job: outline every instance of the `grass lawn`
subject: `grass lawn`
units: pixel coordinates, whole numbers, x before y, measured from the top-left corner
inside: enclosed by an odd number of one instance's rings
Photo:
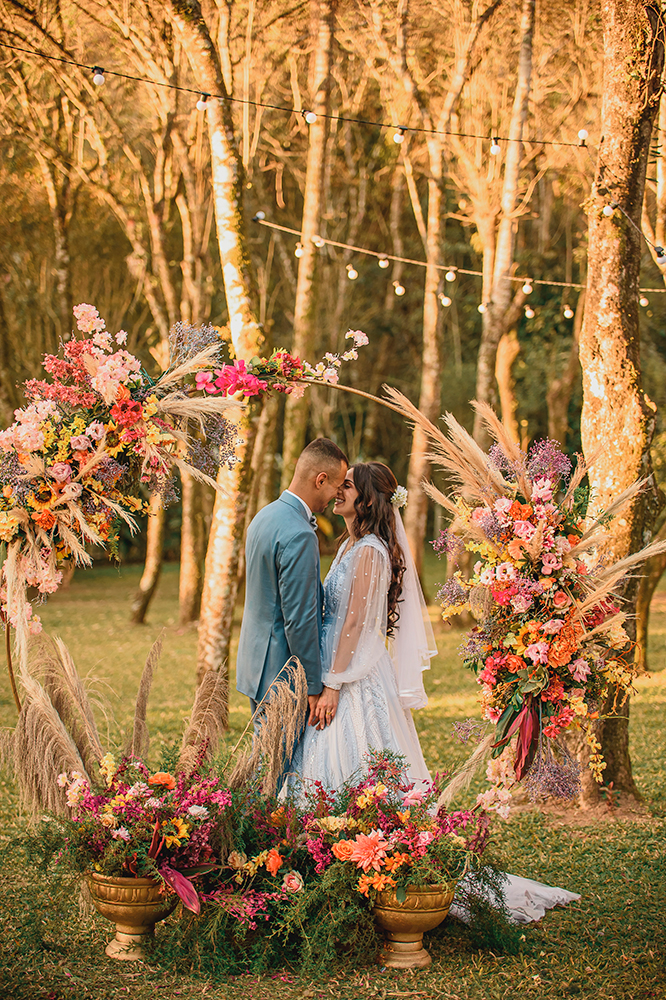
[[[30,863],[12,847],[12,837],[24,828],[12,782],[2,775],[0,846],[4,844],[0,949],[0,996],[41,1000],[202,997],[212,1000],[296,1000],[416,997],[473,1000],[582,997],[596,1000],[666,1000],[664,912],[666,908],[666,778],[663,764],[666,739],[666,590],[655,596],[649,655],[653,674],[637,681],[638,692],[631,705],[631,753],[636,780],[645,798],[648,815],[618,819],[612,813],[584,824],[579,817],[527,809],[494,826],[494,840],[510,871],[580,892],[582,899],[566,909],[551,911],[540,924],[526,928],[517,954],[502,954],[477,947],[466,927],[448,920],[430,937],[431,969],[403,974],[372,967],[337,972],[325,981],[301,980],[294,970],[214,982],[191,971],[166,971],[157,965],[114,962],[104,956],[104,944],[111,936],[111,925],[101,917],[80,914],[77,890],[40,878],[36,859]],[[140,575],[139,567],[116,569],[102,565],[77,574],[69,589],[54,595],[40,611],[46,630],[67,642],[81,674],[96,677],[96,690],[107,706],[108,739],[116,744],[132,717],[134,696],[145,657],[154,639],[164,631],[164,648],[151,695],[148,718],[152,739],[150,760],[158,762],[161,746],[178,739],[193,699],[197,630],[176,628],[178,567],[167,564],[145,626],[129,625],[129,601]],[[432,608],[440,653],[426,679],[430,705],[415,716],[426,759],[433,772],[450,767],[462,754],[450,734],[453,721],[477,715],[476,686],[456,656],[460,634],[445,628]],[[234,691],[233,675],[228,745],[234,744],[249,719],[248,702]],[[6,674],[0,678],[0,725],[13,727],[15,710]],[[440,571],[434,559],[426,565],[431,594]],[[481,779],[467,796],[474,799]]]

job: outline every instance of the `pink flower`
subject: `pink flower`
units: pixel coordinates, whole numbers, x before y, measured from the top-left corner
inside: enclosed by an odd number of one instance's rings
[[[512,504],[512,501],[505,497],[501,497],[496,500],[493,505],[494,511],[502,515],[506,515],[508,512]]]
[[[532,500],[551,501],[553,492],[552,483],[548,478],[543,478],[536,481],[533,486],[532,493]]]
[[[534,535],[537,529],[529,521],[521,520],[516,520],[513,526],[514,534],[518,537],[527,541],[529,541]]]
[[[369,339],[366,334],[359,330],[354,331],[350,330],[345,335],[345,339],[353,339],[354,345],[356,347],[364,346],[369,343]]]
[[[567,607],[571,603],[570,599],[566,593],[561,590],[557,590],[553,596],[553,604],[555,608],[560,609]]]
[[[294,399],[299,399],[303,397],[305,393],[307,386],[304,384],[295,384],[290,387],[290,393]]]
[[[72,469],[68,462],[56,462],[48,469],[53,479],[57,482],[65,482],[72,476]]]
[[[123,826],[116,828],[112,833],[112,838],[119,840],[128,841],[130,840],[130,834],[127,828]]]
[[[115,340],[118,345],[122,345],[126,344],[128,334],[124,330],[120,330],[115,336]]]
[[[561,629],[564,625],[564,621],[560,619],[552,619],[547,622],[541,626],[542,631],[547,634],[557,634]]]
[[[81,332],[88,333],[100,331],[104,329],[105,323],[100,317],[98,311],[93,305],[82,303],[73,307],[73,312],[77,322],[77,327]]]
[[[544,664],[548,662],[549,643],[545,641],[539,641],[528,646],[524,654],[531,659],[532,663],[540,663]]]
[[[586,681],[590,673],[590,667],[586,660],[582,658],[579,658],[569,664],[569,668],[572,675],[576,681],[583,683]]]
[[[86,435],[93,441],[100,441],[104,435],[105,431],[104,424],[100,421],[93,421],[86,429]]]
[[[479,578],[481,584],[488,587],[492,585],[495,581],[495,575],[494,570],[490,567],[485,568]]]
[[[335,367],[329,367],[325,369],[322,375],[323,381],[333,385],[337,384],[339,381],[339,376]]]
[[[304,882],[302,875],[296,871],[289,871],[284,876],[282,884],[283,889],[289,892],[299,892],[303,890]]]
[[[562,561],[554,553],[545,553],[542,558],[542,574],[547,575],[562,567]]]
[[[416,789],[413,789],[407,792],[403,800],[403,804],[408,807],[410,807],[422,803],[424,797],[422,792]]]
[[[195,382],[197,390],[203,390],[209,393],[214,393],[217,391],[213,383],[213,374],[209,371],[201,371],[196,374]]]
[[[385,857],[388,844],[381,831],[377,830],[368,835],[358,834],[355,838],[355,843],[350,859],[366,872],[371,868],[380,872],[381,860]]]
[[[70,446],[73,451],[86,451],[92,449],[92,443],[90,439],[87,435],[81,434],[70,438]]]
[[[417,844],[422,847],[429,845],[434,839],[434,835],[432,831],[428,830],[424,830],[418,833],[417,840]]]

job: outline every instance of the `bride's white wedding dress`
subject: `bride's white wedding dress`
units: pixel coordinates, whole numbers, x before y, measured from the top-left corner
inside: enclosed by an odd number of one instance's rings
[[[410,709],[424,707],[427,702],[421,674],[437,651],[430,623],[400,515],[396,512],[396,531],[407,565],[399,607],[400,615],[395,641],[386,641],[387,601],[391,571],[387,545],[372,533],[338,551],[324,582],[324,617],[322,637],[322,664],[328,668],[322,677],[324,685],[341,691],[335,719],[321,731],[308,725],[291,761],[281,792],[281,799],[291,795],[303,807],[309,790],[319,781],[327,790],[338,790],[345,782],[362,778],[369,750],[389,749],[405,758],[408,780],[417,784],[432,782],[422,753]],[[510,918],[517,924],[539,920],[549,908],[579,899],[578,894],[509,874],[501,889]],[[450,909],[452,915],[468,922],[469,916],[463,884]]]
[[[361,779],[367,754],[370,749],[388,749],[405,757],[409,781],[417,783],[431,781],[410,712],[405,703],[426,703],[417,696],[423,659],[419,659],[418,677],[404,681],[413,687],[399,691],[395,665],[386,644],[387,597],[391,570],[387,546],[377,535],[369,534],[338,552],[324,583],[324,615],[322,639],[322,664],[329,666],[323,677],[323,685],[340,690],[339,704],[332,723],[321,730],[308,726],[292,760],[286,784],[302,801],[315,781],[332,791],[356,776]]]

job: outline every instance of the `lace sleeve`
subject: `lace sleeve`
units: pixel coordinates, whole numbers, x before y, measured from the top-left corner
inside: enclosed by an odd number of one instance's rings
[[[382,655],[386,653],[386,631],[387,599],[390,576],[388,553],[382,543],[372,535],[358,542],[352,555],[339,598],[336,623],[329,633],[323,650],[322,665],[324,671],[323,682],[326,686],[339,689],[341,684],[359,680],[371,670]]]

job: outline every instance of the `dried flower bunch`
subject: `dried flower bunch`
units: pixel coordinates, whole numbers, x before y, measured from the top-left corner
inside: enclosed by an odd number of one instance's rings
[[[496,443],[486,455],[450,414],[446,417],[449,437],[427,421],[403,396],[391,390],[390,397],[411,421],[424,427],[434,446],[433,461],[456,479],[457,489],[448,497],[429,483],[426,492],[452,515],[452,524],[434,543],[435,551],[448,554],[455,564],[463,547],[475,558],[471,577],[456,571],[439,592],[445,620],[467,609],[478,620],[460,649],[466,665],[477,672],[484,718],[494,724],[489,777],[495,787],[481,798],[482,805],[505,811],[511,786],[527,775],[530,794],[575,795],[579,785],[577,765],[557,737],[574,725],[584,730],[590,749],[590,768],[599,783],[605,766],[592,726],[609,691],[616,691],[616,708],[620,709],[630,690],[633,676],[632,645],[623,626],[625,618],[612,591],[628,570],[664,546],[659,542],[613,565],[606,565],[598,553],[608,523],[631,503],[642,483],[626,491],[608,510],[589,516],[585,461],[580,458],[575,469],[555,441],[539,441],[526,453],[513,441],[490,407],[475,403]]]
[[[84,566],[92,563],[86,545],[105,545],[114,553],[122,521],[135,528],[135,515],[145,508],[143,489],[160,492],[166,502],[174,494],[171,483],[175,467],[213,484],[218,465],[234,461],[235,433],[222,414],[233,402],[227,399],[214,400],[195,394],[194,375],[217,358],[223,346],[213,327],[195,328],[177,324],[171,335],[171,366],[156,381],[145,373],[138,358],[123,348],[128,336],[123,330],[112,337],[94,306],[82,303],[73,309],[82,338],[74,337],[63,346],[63,358],[47,354],[43,363],[52,380],[30,379],[24,388],[30,403],[15,412],[15,422],[0,434],[0,540],[6,544],[1,594],[3,617],[16,627],[23,665],[26,635],[41,629],[25,596],[26,585],[36,587],[42,595],[54,592],[62,580],[62,567],[68,560]]]

